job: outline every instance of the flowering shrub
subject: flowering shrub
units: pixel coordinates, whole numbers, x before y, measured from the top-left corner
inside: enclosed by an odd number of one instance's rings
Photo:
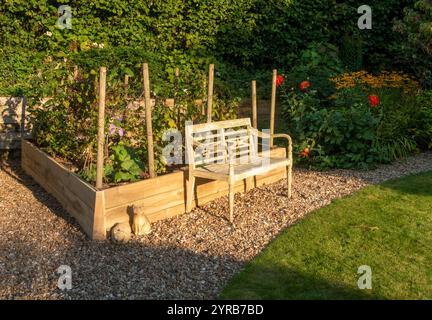
[[[424,105],[431,105],[431,100],[415,98],[421,92],[417,81],[406,75],[395,72],[390,73],[384,72],[376,76],[371,75],[364,72],[342,74],[331,79],[335,84],[336,92],[327,98],[320,96],[316,87],[305,81],[301,82],[298,90],[285,87],[280,88],[283,101],[283,114],[289,132],[294,136],[296,152],[299,161],[320,168],[349,168],[354,167],[367,168],[381,162],[388,162],[415,152],[420,148],[432,147],[432,136],[430,127],[424,123],[432,123],[430,116],[426,116],[427,121],[422,121],[426,114],[432,115],[431,109],[424,109]]]
[[[406,93],[418,93],[420,90],[420,85],[415,79],[408,75],[400,72],[394,72],[396,71],[388,72],[384,71],[375,76],[365,71],[357,71],[359,72],[345,73],[336,77],[331,78],[331,81],[335,83],[335,88],[338,90],[343,89],[354,88],[359,84],[364,90],[390,88],[397,88],[401,89]]]
[[[321,102],[313,90],[305,94],[289,93],[285,101],[283,114],[288,124],[288,130],[294,137],[295,143],[295,154],[299,155],[298,161],[322,168],[342,167],[340,168],[363,167],[376,161],[375,152],[369,149],[376,136],[375,129],[379,119],[366,104],[355,105],[351,107],[337,108],[322,107]]]

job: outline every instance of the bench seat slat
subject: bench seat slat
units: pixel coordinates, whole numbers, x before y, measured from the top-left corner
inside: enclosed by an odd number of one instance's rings
[[[239,181],[251,176],[259,175],[277,168],[284,167],[288,166],[290,161],[285,158],[271,158],[255,157],[251,162],[243,164],[234,164],[234,173],[235,181]],[[199,167],[193,170],[193,174],[205,178],[207,177],[211,179],[217,178],[221,180],[228,180],[229,176],[229,164],[210,164],[203,167]]]

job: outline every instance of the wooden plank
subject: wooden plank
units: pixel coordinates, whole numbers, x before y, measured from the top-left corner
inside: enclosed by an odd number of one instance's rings
[[[211,131],[215,131],[215,129],[211,129],[207,131],[202,131],[199,133],[194,134],[194,139],[200,140],[205,139],[205,140],[214,139],[218,139],[221,137],[221,133],[216,133],[212,134],[208,133]],[[247,138],[248,130],[246,129],[233,130],[235,129],[231,130],[225,130],[224,133],[225,136],[236,136],[234,137],[235,139],[237,135],[239,137],[243,137],[246,136]]]
[[[184,191],[181,189],[179,189],[164,193],[163,193],[147,198],[136,199],[136,200],[125,205],[120,206],[105,210],[105,217],[109,220],[111,216],[114,216],[124,214],[130,216],[130,211],[133,205],[135,205],[139,207],[143,207],[146,214],[156,213],[174,206],[181,205],[185,205],[184,195]]]
[[[158,212],[146,215],[148,219],[149,219],[151,223],[170,218],[181,214],[185,212],[185,208],[184,204],[180,204],[158,211]],[[106,217],[105,224],[107,232],[117,223],[127,222],[130,221],[130,217],[128,213],[123,211],[118,211]]]
[[[97,191],[96,194],[95,204],[93,217],[92,232],[92,240],[105,240],[106,238],[105,215],[105,195],[103,191]]]
[[[69,191],[80,197],[83,202],[90,207],[94,206],[96,194],[95,196],[96,189],[65,167],[48,155],[26,140],[22,140],[22,157],[24,161],[28,160],[31,167],[40,172],[46,171],[50,174],[53,175],[55,180],[57,180],[66,186]]]
[[[154,178],[115,187],[104,190],[105,194],[105,207],[108,209],[130,203],[139,199],[150,197],[161,193],[184,188],[184,172],[177,172],[171,173]]]
[[[194,124],[192,128],[194,133],[200,133],[208,131],[217,130],[221,129],[238,127],[245,126],[250,126],[250,119],[248,118],[244,118],[242,119],[228,120],[215,122],[211,123],[201,124]]]
[[[51,175],[46,176],[47,171],[42,173],[35,170],[31,167],[31,160],[25,158],[25,155],[22,161],[22,167],[26,173],[30,176],[48,192],[55,197],[69,214],[76,219],[86,234],[90,237],[92,237],[93,213],[93,208],[89,207],[75,195],[67,190],[67,188],[58,181]]]

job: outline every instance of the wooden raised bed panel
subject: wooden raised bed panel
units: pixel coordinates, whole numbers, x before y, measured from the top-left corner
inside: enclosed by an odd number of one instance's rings
[[[73,173],[26,140],[22,140],[22,157],[22,167],[27,174],[33,177],[33,179],[58,200],[66,211],[77,220],[86,234],[93,240],[102,240],[106,238],[105,234],[104,217],[104,196],[103,191],[98,191],[89,184],[80,179],[77,175]]]
[[[42,187],[56,198],[70,215],[74,217],[88,236],[94,240],[105,240],[108,232],[115,223],[132,221],[132,205],[141,206],[151,222],[169,218],[184,213],[186,208],[186,198],[185,191],[187,171],[180,171],[149,179],[114,187],[100,191],[84,181],[28,141],[22,140],[22,166],[26,173],[34,178]],[[228,192],[228,183],[221,181],[212,181],[198,178],[193,206],[202,205],[220,197],[226,196]],[[235,186],[235,192],[243,192],[257,186],[273,183],[286,177],[286,170],[282,168],[269,172],[265,175],[244,181],[239,181]],[[285,148],[276,148],[271,151],[271,157],[285,157]]]

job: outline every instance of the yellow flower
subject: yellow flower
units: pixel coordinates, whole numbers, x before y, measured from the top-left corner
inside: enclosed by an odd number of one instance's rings
[[[363,89],[367,89],[374,88],[372,89],[393,88],[401,88],[406,93],[417,93],[420,89],[419,83],[415,79],[408,75],[401,72],[391,71],[393,72],[383,71],[377,75],[370,74],[363,70],[350,73],[345,73],[339,76],[329,79],[334,83],[337,90],[356,87],[359,83]]]

